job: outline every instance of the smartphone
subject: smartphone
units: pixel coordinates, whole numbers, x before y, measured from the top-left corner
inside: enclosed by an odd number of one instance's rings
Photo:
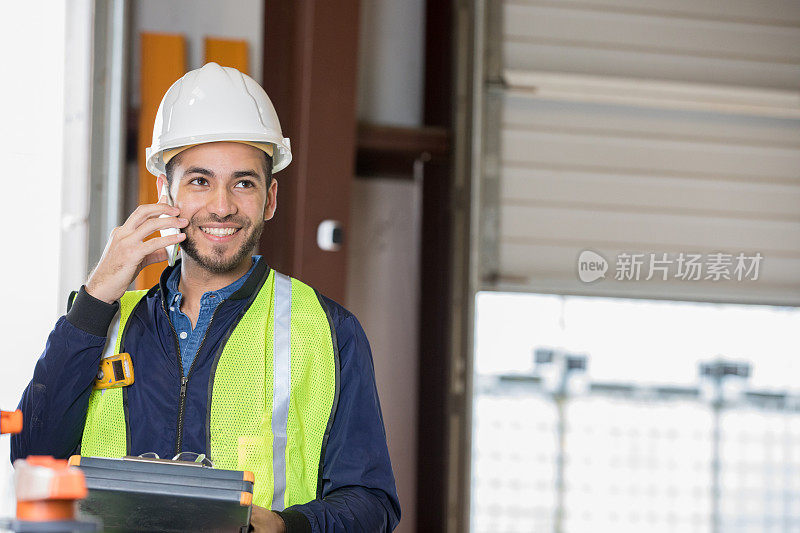
[[[169,266],[174,266],[178,256],[179,250],[179,245],[176,244],[165,246],[167,253]],[[160,230],[161,237],[172,235],[177,235],[181,231],[177,228],[168,228]],[[169,196],[167,186],[163,185],[160,194],[161,197],[166,197],[168,205],[173,206],[173,204]],[[158,218],[164,218],[170,215],[163,214]]]

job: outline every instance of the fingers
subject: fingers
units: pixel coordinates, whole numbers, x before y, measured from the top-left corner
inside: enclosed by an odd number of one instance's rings
[[[177,208],[163,203],[147,204],[138,206],[122,226],[122,229],[125,234],[133,233],[141,224],[150,219],[165,214],[172,217],[179,215],[181,211]]]
[[[183,218],[169,217],[163,218],[152,218],[145,221],[129,235],[136,240],[142,240],[149,235],[154,232],[170,228],[175,228],[179,229],[188,226],[188,220]]]
[[[143,245],[143,252],[145,252],[145,256],[152,254],[160,249],[162,249],[169,245],[178,244],[186,238],[185,233],[179,233],[176,235],[170,235],[162,237],[157,237],[144,242]],[[162,260],[166,259],[166,253]]]

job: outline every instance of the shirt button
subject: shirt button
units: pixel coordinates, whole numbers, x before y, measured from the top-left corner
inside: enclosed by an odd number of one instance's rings
[[[174,306],[170,306],[170,311],[174,311],[175,310]]]
[[[181,332],[180,334],[180,338],[182,339],[186,339],[188,336],[187,332]]]

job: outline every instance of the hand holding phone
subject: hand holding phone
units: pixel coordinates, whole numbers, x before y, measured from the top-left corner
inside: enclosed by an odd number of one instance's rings
[[[188,227],[188,220],[180,217],[180,210],[170,205],[166,190],[162,188],[162,194],[167,197],[157,204],[141,204],[122,225],[113,230],[100,260],[87,281],[85,288],[90,295],[108,303],[112,303],[121,297],[141,270],[148,265],[171,259],[169,264],[174,264],[178,244],[186,238],[186,234],[180,232],[180,228]],[[156,231],[162,232],[160,236],[150,239],[146,238]]]

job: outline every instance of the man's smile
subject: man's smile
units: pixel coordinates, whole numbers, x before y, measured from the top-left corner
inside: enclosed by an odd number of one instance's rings
[[[211,239],[215,241],[226,240],[223,238],[229,237],[238,232],[242,228],[236,227],[220,227],[204,226],[200,226],[200,228],[207,236],[219,238],[217,239]]]

